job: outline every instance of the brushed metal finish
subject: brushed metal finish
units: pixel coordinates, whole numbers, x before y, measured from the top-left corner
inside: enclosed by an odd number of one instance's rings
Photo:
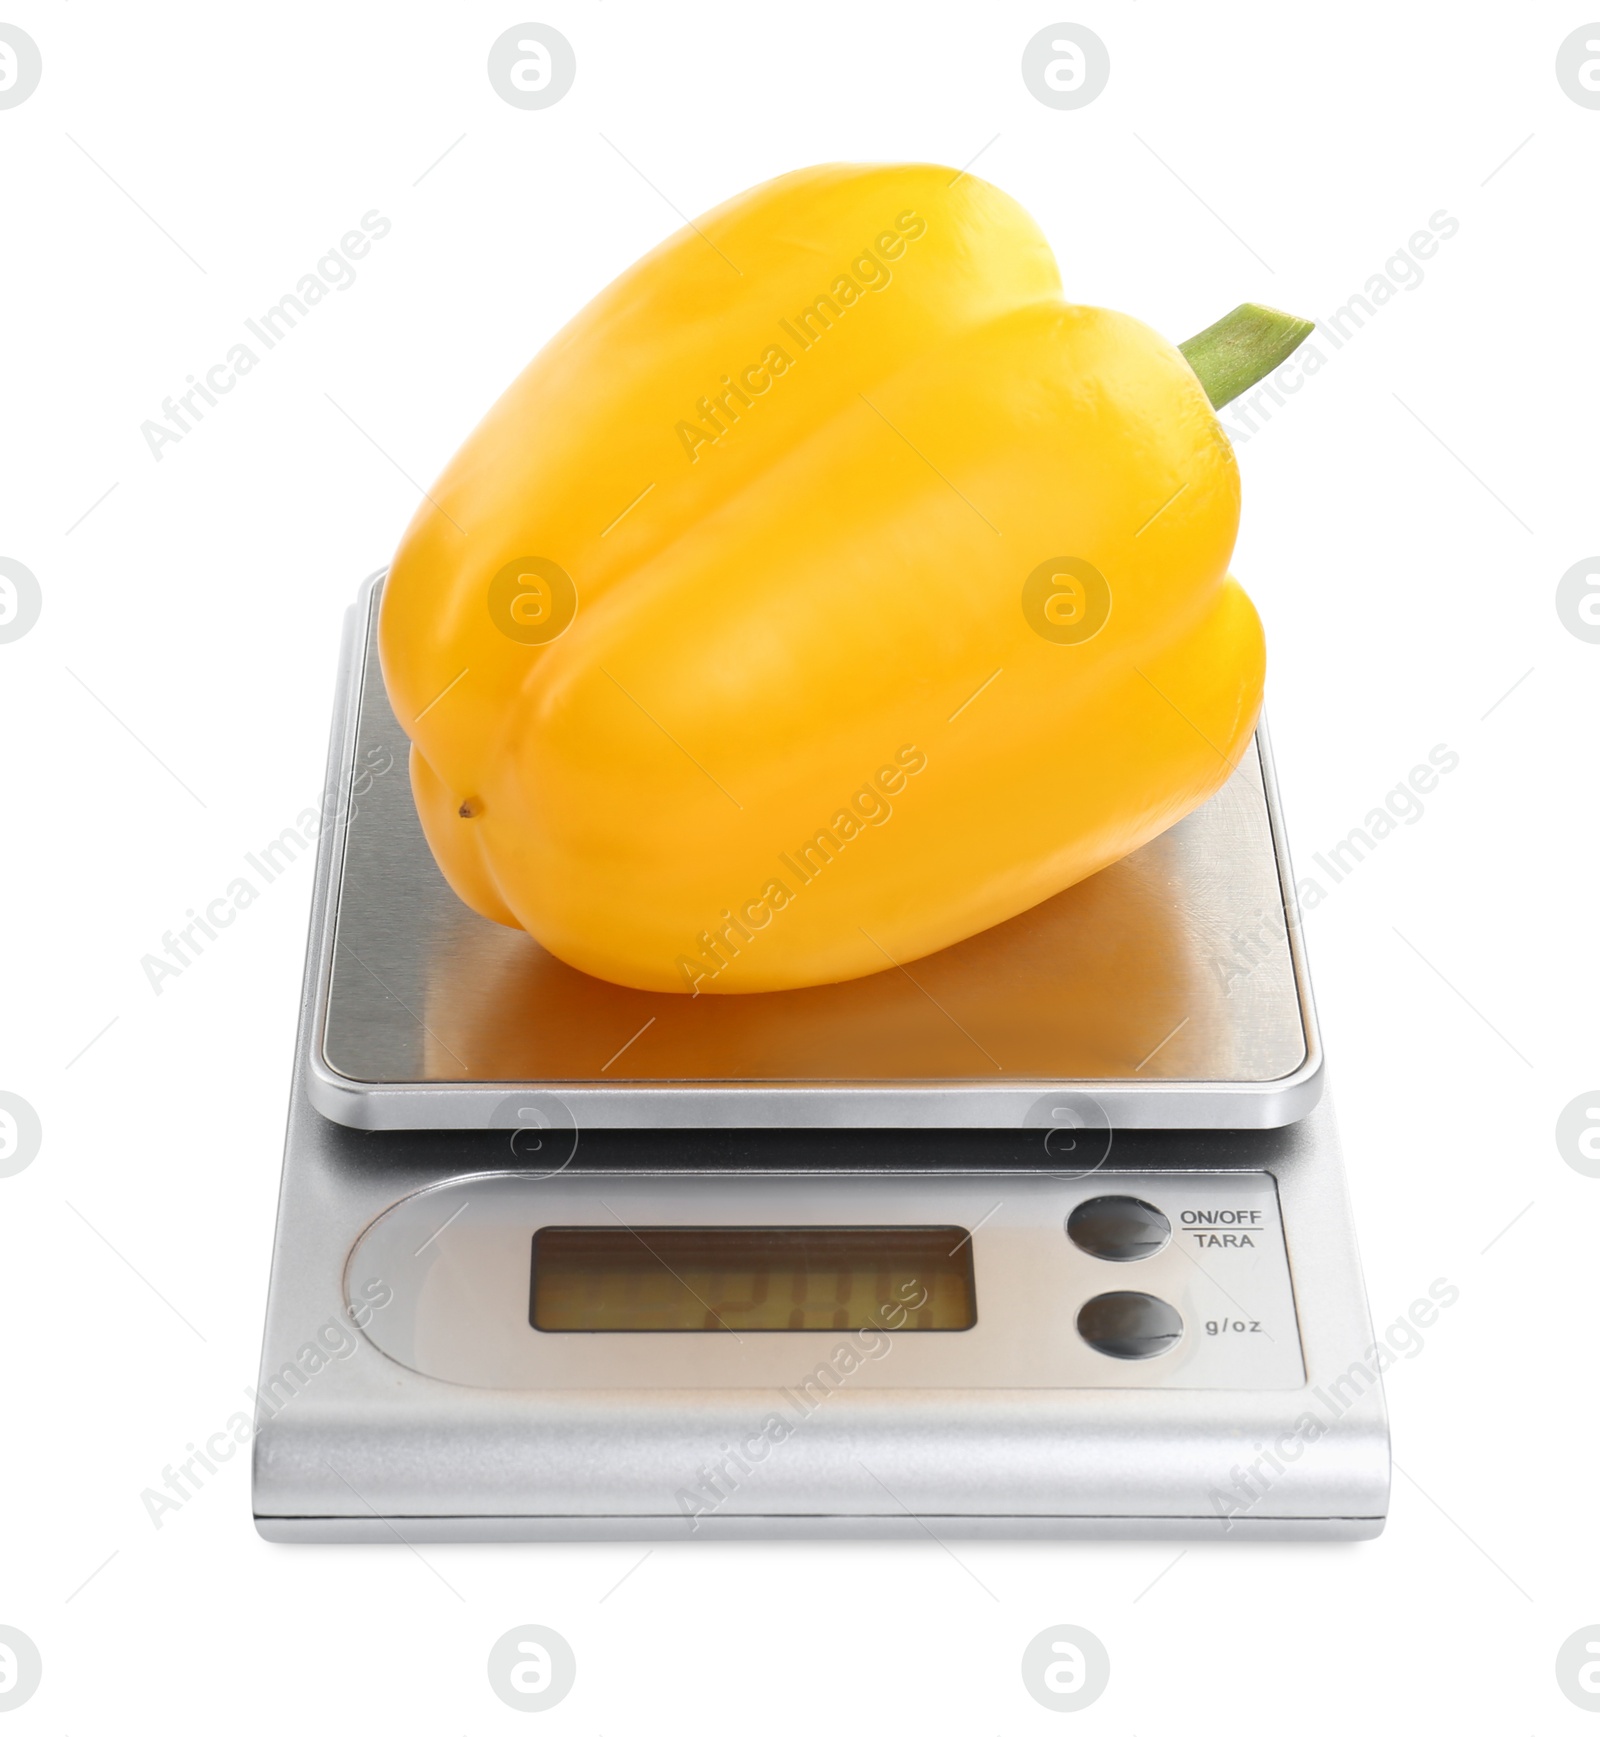
[[[1286,920],[1293,894],[1264,730],[1218,797],[1137,853],[1020,917],[910,966],[846,984],[752,996],[679,996],[621,989],[567,967],[525,936],[475,916],[446,887],[421,836],[404,770],[406,742],[389,706],[373,644],[381,573],[362,589],[347,650],[334,746],[341,776],[386,754],[396,767],[362,794],[348,823],[327,828],[321,848],[315,1057],[308,1087],[324,1115],[364,1128],[485,1127],[515,1087],[553,1090],[583,1127],[1019,1127],[1048,1092],[1089,1091],[1114,1127],[1275,1126],[1307,1113],[1320,1090],[1321,1054],[1297,927]]]
[[[842,1385],[711,1506],[692,1496],[698,1481],[786,1404],[773,1386],[608,1387],[602,1358],[593,1387],[491,1388],[447,1383],[389,1358],[349,1322],[345,1288],[346,1260],[365,1230],[398,1201],[466,1176],[506,1170],[510,1137],[487,1131],[361,1133],[325,1120],[305,1097],[303,1052],[293,1097],[263,1355],[254,1508],[264,1535],[285,1538],[607,1538],[902,1535],[907,1513],[952,1536],[1278,1537],[1368,1536],[1380,1529],[1388,1498],[1387,1434],[1381,1383],[1366,1371],[1372,1342],[1329,1103],[1282,1131],[1118,1133],[1118,1176],[1161,1174],[1172,1188],[1206,1176],[1275,1180],[1304,1358],[1304,1384],[1276,1389],[966,1385],[930,1370],[925,1387]],[[922,1176],[931,1188],[961,1177],[993,1200],[1032,1187],[1051,1166],[1041,1138],[1017,1132],[773,1135],[786,1155],[814,1146],[816,1163],[761,1161],[767,1137],[681,1134],[657,1143],[647,1134],[588,1132],[563,1177],[572,1188],[715,1183],[731,1213],[780,1174]],[[1250,1501],[1228,1494],[1260,1452],[1305,1431],[1308,1416],[1317,1432],[1298,1457],[1260,1474]],[[1107,1265],[1120,1289],[1134,1269]]]

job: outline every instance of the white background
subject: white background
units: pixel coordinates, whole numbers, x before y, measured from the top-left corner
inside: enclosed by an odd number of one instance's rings
[[[513,1623],[556,1626],[577,1650],[579,1685],[547,1725],[576,1733],[683,1726],[963,1732],[1054,1728],[1020,1683],[1022,1647],[1048,1623],[1086,1625],[1111,1651],[1112,1687],[1077,1725],[1109,1733],[1435,1721],[1463,1731],[1588,1729],[1553,1676],[1559,1643],[1600,1616],[1593,1472],[1597,1182],[1562,1163],[1553,1130],[1561,1106],[1595,1086],[1594,751],[1599,653],[1557,620],[1556,580],[1595,548],[1599,117],[1557,86],[1555,49],[1589,15],[1566,7],[1204,5],[673,7],[601,0],[531,12],[487,6],[15,4],[4,11],[43,51],[38,92],[0,117],[1,553],[28,565],[45,593],[39,626],[0,651],[5,907],[0,1083],[38,1108],[43,1153],[0,1187],[0,1616],[42,1649],[45,1684],[6,1732],[360,1725],[400,1733],[518,1728],[484,1679],[488,1647]],[[1437,742],[1461,755],[1416,824],[1400,827],[1307,920],[1375,1320],[1382,1327],[1443,1276],[1462,1294],[1388,1380],[1399,1466],[1385,1537],[1355,1546],[741,1546],[428,1548],[298,1548],[265,1545],[252,1531],[244,1454],[157,1531],[139,1494],[239,1406],[258,1354],[311,869],[294,868],[158,998],[139,962],[319,794],[341,613],[400,533],[426,483],[529,355],[619,270],[690,215],[791,166],[838,158],[967,162],[1023,202],[1053,240],[1069,297],[1128,310],[1178,340],[1247,298],[1325,317],[1442,209],[1460,233],[1245,444],[1240,574],[1267,622],[1275,743],[1298,866],[1350,831]],[[156,463],[139,430],[373,207],[393,221],[349,290],[334,295]],[[528,17],[556,25],[577,50],[577,84],[547,112],[513,110],[488,85],[488,44]],[[1111,50],[1110,86],[1083,111],[1046,109],[1021,83],[1022,45],[1060,18],[1089,24]]]

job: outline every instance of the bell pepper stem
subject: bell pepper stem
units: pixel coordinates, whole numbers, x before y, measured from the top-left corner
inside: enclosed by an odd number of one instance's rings
[[[1280,365],[1315,328],[1314,323],[1258,304],[1243,304],[1178,347],[1205,389],[1213,408],[1220,408],[1241,395]]]

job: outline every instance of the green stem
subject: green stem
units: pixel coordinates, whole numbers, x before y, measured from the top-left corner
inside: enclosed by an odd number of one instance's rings
[[[1220,408],[1241,395],[1281,364],[1315,328],[1313,323],[1258,304],[1243,304],[1178,347],[1203,386],[1213,407]]]

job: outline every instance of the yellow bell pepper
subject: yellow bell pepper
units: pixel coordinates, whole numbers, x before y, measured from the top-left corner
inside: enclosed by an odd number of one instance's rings
[[[1238,469],[1212,406],[1266,372],[1310,327],[1244,308],[1181,351],[1129,316],[1064,302],[1050,246],[1025,212],[992,185],[941,167],[833,165],[792,173],[737,197],[663,243],[598,296],[527,367],[458,452],[408,527],[382,591],[379,649],[390,702],[409,736],[416,808],[440,869],[462,899],[583,971],[634,988],[685,993],[770,991],[840,981],[905,964],[1022,912],[1139,847],[1217,791],[1248,744],[1261,700],[1265,650],[1256,611],[1227,570],[1239,516]]]

